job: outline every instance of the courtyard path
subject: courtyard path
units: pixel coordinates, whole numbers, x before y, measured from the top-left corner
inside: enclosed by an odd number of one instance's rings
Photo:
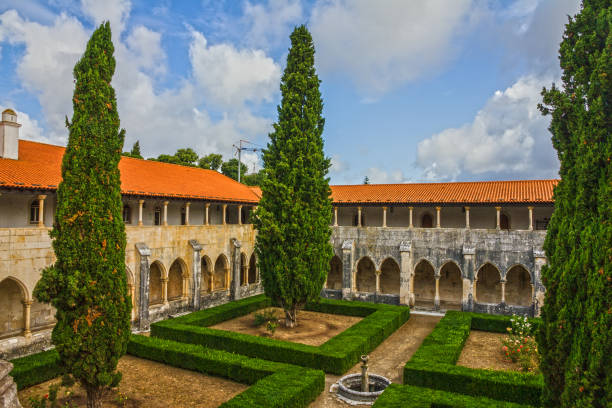
[[[385,376],[395,383],[402,383],[402,377],[403,367],[420,345],[426,336],[430,333],[441,318],[441,316],[435,316],[411,314],[410,319],[373,351],[369,355],[369,372]],[[324,392],[311,404],[310,408],[350,407],[350,405],[339,400],[329,392],[330,387],[342,376],[327,374]],[[360,372],[360,362],[350,369],[346,374]]]

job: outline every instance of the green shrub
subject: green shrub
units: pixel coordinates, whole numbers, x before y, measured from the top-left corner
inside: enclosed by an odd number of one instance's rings
[[[254,315],[254,325],[258,327],[272,322],[276,324],[279,319],[275,310],[273,309],[265,309],[260,312],[256,312]]]
[[[32,386],[57,377],[64,373],[64,370],[60,363],[60,358],[57,350],[50,350],[28,356],[11,360],[14,367],[10,374],[16,383],[19,390]]]
[[[188,314],[177,318],[171,319],[172,322],[189,325],[207,327],[234,318],[246,315],[254,311],[271,306],[271,300],[263,295],[259,295],[227,303],[222,305]]]
[[[427,388],[405,385],[391,384],[377,400],[373,407],[376,408],[401,408],[405,407],[418,408],[443,407],[454,408],[488,408],[492,407],[505,408],[527,408],[532,406],[494,400],[484,397],[476,397],[453,393]]]
[[[475,330],[479,330],[491,332],[506,333],[508,327],[511,327],[511,316],[492,315],[488,314],[476,313],[454,312],[452,313],[463,313],[471,316],[472,321],[471,328]],[[529,318],[528,321],[532,328],[532,333],[535,333],[541,323],[541,319],[537,318]]]

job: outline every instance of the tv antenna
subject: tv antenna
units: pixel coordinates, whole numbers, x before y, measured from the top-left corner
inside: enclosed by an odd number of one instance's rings
[[[261,148],[251,147],[243,147],[243,143],[256,146],[255,144],[246,140],[239,140],[239,141],[238,145],[233,144],[233,147],[237,150],[238,154],[238,180],[236,181],[240,182],[241,180],[241,154],[243,150],[246,151],[254,151],[252,152],[262,151],[262,149]]]

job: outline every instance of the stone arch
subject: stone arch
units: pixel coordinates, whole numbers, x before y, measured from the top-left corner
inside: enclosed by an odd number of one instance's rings
[[[0,338],[9,337],[21,334],[25,330],[24,311],[24,302],[29,301],[29,295],[26,286],[18,279],[11,277],[7,277],[0,282]]]
[[[478,303],[488,303],[497,304],[501,302],[501,275],[499,269],[490,262],[487,262],[479,268],[475,278],[474,286],[475,298]]]
[[[510,268],[506,274],[505,295],[506,303],[510,305],[529,306],[532,304],[533,294],[533,287],[531,277],[526,268],[522,265],[515,265]]]
[[[334,254],[330,261],[330,269],[328,273],[326,287],[329,289],[339,290],[342,289],[343,280],[342,279],[342,263],[341,258]]]
[[[168,300],[175,300],[180,299],[186,296],[187,292],[185,285],[188,275],[185,263],[181,258],[177,258],[171,265],[168,272],[167,292],[167,296]]]
[[[252,253],[249,261],[248,270],[248,283],[251,284],[255,284],[257,281],[257,266],[255,254],[256,253]]]
[[[149,305],[154,305],[163,303],[163,287],[162,280],[165,279],[165,273],[163,265],[160,261],[155,261],[150,265],[149,276]]]
[[[428,212],[421,216],[421,228],[433,228],[433,216]]]
[[[463,294],[463,283],[461,269],[454,261],[448,261],[440,268],[439,279],[439,290],[440,304],[444,306],[443,309],[461,309],[462,298]]]
[[[399,295],[400,291],[400,268],[398,264],[395,259],[391,258],[387,258],[381,263],[379,282],[380,288],[380,292],[386,294],[395,294]]]
[[[224,254],[220,254],[217,258],[215,262],[214,271],[214,282],[213,284],[214,290],[228,290],[228,285],[229,263],[226,256]]]
[[[247,278],[248,280],[248,266],[246,258],[246,254],[242,253],[240,255],[240,284],[243,285],[247,285],[248,283]]]
[[[433,307],[435,298],[435,270],[432,264],[427,259],[421,259],[416,265],[414,269],[413,286],[413,291],[415,299],[415,305],[420,306]]]
[[[213,264],[208,256],[205,255],[201,257],[201,292],[206,293],[211,291],[211,280],[213,275],[212,270]]]
[[[375,292],[376,288],[376,284],[375,265],[371,259],[367,256],[360,259],[357,264],[357,267],[355,283],[357,292]]]

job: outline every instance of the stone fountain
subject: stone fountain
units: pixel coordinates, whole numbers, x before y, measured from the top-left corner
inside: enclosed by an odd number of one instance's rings
[[[361,373],[351,374],[344,376],[333,386],[331,391],[335,391],[338,398],[352,405],[364,404],[365,405],[372,405],[378,397],[382,394],[384,390],[392,381],[382,376],[375,374],[369,374],[368,369],[368,363],[369,357],[366,355],[361,355]]]

